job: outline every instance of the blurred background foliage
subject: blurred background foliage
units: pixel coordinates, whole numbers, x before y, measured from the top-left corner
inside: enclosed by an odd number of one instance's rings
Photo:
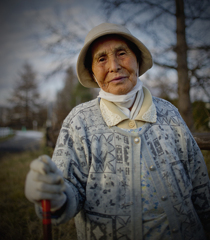
[[[210,60],[210,35],[209,31],[210,19],[210,4],[208,0],[163,0],[158,2],[154,0],[143,1],[143,0],[132,1],[126,0],[104,0],[100,2],[97,14],[104,21],[125,25],[134,35],[146,43],[152,54],[154,60],[154,64],[153,68],[141,77],[144,85],[149,88],[153,95],[159,97],[163,98],[173,103],[179,110],[191,131],[196,132],[209,132],[210,128],[210,72],[209,68]],[[49,72],[45,78],[46,81],[50,81],[50,77],[60,72],[66,73],[64,77],[58,81],[63,81],[63,87],[58,91],[54,101],[48,102],[43,100],[40,96],[37,77],[39,74],[29,62],[25,63],[20,70],[13,89],[8,100],[9,107],[4,107],[0,106],[0,127],[10,127],[14,129],[32,129],[36,130],[47,129],[47,145],[54,146],[60,128],[64,119],[74,106],[97,97],[98,90],[85,88],[78,82],[75,69],[75,60],[84,42],[84,39],[88,31],[100,23],[87,19],[86,22],[80,20],[80,16],[68,10],[71,15],[71,20],[69,23],[69,15],[58,10],[57,18],[51,21],[45,16],[44,20],[38,15],[46,29],[45,36],[39,36],[40,44],[47,55],[53,58],[56,63],[55,68]]]

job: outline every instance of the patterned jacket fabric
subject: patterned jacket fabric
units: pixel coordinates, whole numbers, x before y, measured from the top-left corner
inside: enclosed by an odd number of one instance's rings
[[[141,168],[140,154],[149,171],[157,193],[158,199],[167,216],[171,233],[171,239],[196,240],[205,239],[204,229],[210,223],[210,183],[206,167],[200,150],[176,108],[165,100],[153,97],[157,113],[157,121],[153,123],[145,123],[140,132],[127,132],[115,126],[108,127],[102,117],[98,99],[79,105],[72,110],[63,123],[53,156],[53,160],[64,175],[67,188],[66,192],[68,200],[65,211],[52,222],[56,224],[61,224],[74,216],[79,240],[90,239],[122,239],[143,239],[142,230]]]

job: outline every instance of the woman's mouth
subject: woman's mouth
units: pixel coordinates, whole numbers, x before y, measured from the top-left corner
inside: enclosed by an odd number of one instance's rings
[[[126,77],[125,76],[121,76],[119,77],[114,78],[109,82],[115,83],[123,81]]]

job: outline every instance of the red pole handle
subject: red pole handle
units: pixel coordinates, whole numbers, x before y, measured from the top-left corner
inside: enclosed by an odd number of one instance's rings
[[[51,219],[51,215],[50,208],[51,208],[50,204],[50,200],[42,200],[43,219],[43,230],[44,240],[52,240],[52,236]]]

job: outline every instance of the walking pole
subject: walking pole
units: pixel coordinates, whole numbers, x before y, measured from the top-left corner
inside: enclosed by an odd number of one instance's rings
[[[42,204],[43,216],[43,230],[44,240],[52,240],[52,236],[51,219],[50,204],[50,200],[42,200]]]

